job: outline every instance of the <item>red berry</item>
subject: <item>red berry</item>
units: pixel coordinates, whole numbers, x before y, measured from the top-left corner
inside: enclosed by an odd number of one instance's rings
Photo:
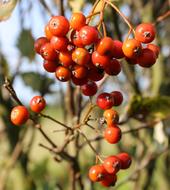
[[[117,180],[117,176],[115,175],[109,174],[107,174],[103,177],[105,178],[101,181],[100,182],[101,185],[105,187],[107,187],[114,186]]]
[[[52,61],[44,60],[43,66],[46,71],[51,73],[55,72],[58,65],[58,62],[56,61]]]
[[[67,68],[73,65],[74,64],[72,58],[71,52],[67,51],[62,51],[64,52],[60,52],[59,55],[59,61],[60,61],[62,66],[67,67]]]
[[[63,16],[53,16],[49,22],[49,29],[52,34],[59,37],[63,37],[64,36],[68,33],[69,29],[69,21]]]
[[[75,46],[80,47],[84,47],[84,46],[81,39],[78,31],[72,31],[71,36],[71,41]]]
[[[141,53],[141,51],[142,47],[140,42],[135,39],[129,39],[123,42],[123,44],[122,49],[125,56],[129,58],[134,58],[138,57]]]
[[[70,23],[71,28],[75,30],[79,30],[84,26],[86,25],[86,17],[81,13],[73,13],[71,18]]]
[[[80,86],[86,84],[88,80],[87,80],[86,76],[85,78],[80,78],[82,79],[76,78],[73,74],[71,77],[73,84],[77,85],[75,86]]]
[[[91,96],[95,95],[97,91],[97,87],[96,83],[92,81],[88,81],[87,83],[81,86],[81,90],[84,95],[87,96]]]
[[[103,165],[95,165],[91,167],[89,171],[89,177],[91,181],[96,182],[100,181],[105,178],[104,177],[106,174],[106,170],[105,170]]]
[[[109,57],[104,55],[104,56],[101,55],[96,51],[95,50],[92,54],[92,61],[95,66],[100,68],[104,69],[108,67],[110,63],[110,58]]]
[[[42,57],[46,60],[48,60],[53,61],[54,59],[54,61],[58,59],[58,55],[53,48],[50,43],[45,43],[45,44],[41,46],[40,53]]]
[[[120,63],[117,59],[113,58],[114,59],[111,59],[108,66],[106,67],[105,68],[105,72],[109,75],[113,75],[111,76],[115,75],[118,75],[121,71],[121,67]]]
[[[104,137],[107,141],[108,142],[111,144],[114,144],[118,142],[121,138],[121,131],[119,127],[107,127],[104,132]]]
[[[37,39],[34,43],[34,49],[36,52],[36,53],[40,54],[40,50],[43,45],[47,43],[48,43],[48,39],[45,37],[41,37]]]
[[[143,49],[141,54],[138,58],[138,64],[143,67],[148,68],[152,66],[154,63],[155,65],[156,60],[156,56],[154,52],[151,50],[146,48],[144,49]]]
[[[121,166],[121,160],[116,156],[110,156],[108,157],[104,160],[104,161],[103,165],[106,171],[110,174],[115,174],[120,170]]]
[[[35,96],[31,99],[30,103],[30,107],[33,112],[39,113],[45,108],[46,104],[46,103],[45,99],[41,96]]]
[[[25,123],[26,123],[26,122],[29,118],[29,113],[26,107],[24,106],[17,106],[13,108],[11,112],[10,118],[12,123],[17,126],[19,126]]]
[[[88,45],[93,44],[97,42],[99,38],[98,36],[98,32],[96,28],[92,26],[85,26],[81,28],[79,32],[79,35],[83,45]]]
[[[93,65],[93,67],[89,68],[88,73],[88,79],[94,81],[100,81],[104,76],[104,70],[96,67]]]
[[[160,50],[160,49],[157,45],[153,44],[147,44],[146,48],[151,50],[155,53],[156,57],[157,58],[159,54]]]
[[[125,153],[121,153],[116,156],[120,159],[121,163],[121,169],[126,169],[130,167],[132,160],[129,154]]]
[[[77,65],[75,65],[72,70],[72,74],[75,75],[73,76],[79,79],[85,78],[87,75],[87,68],[83,66]]]
[[[65,82],[69,80],[70,80],[71,76],[71,73],[69,69],[62,66],[58,66],[56,70],[55,75],[57,79],[63,82]]]
[[[124,54],[122,50],[123,43],[121,41],[117,40],[113,40],[113,45],[112,56],[117,59],[120,59],[124,57]]]
[[[112,55],[113,50],[113,46],[114,46],[112,38],[108,37],[103,37],[98,43],[96,48],[97,52],[101,55],[105,55],[109,56]]]
[[[52,40],[50,41],[52,46],[55,51],[65,51],[67,48],[68,43],[68,39],[65,37],[60,37],[54,36],[50,39]]]
[[[137,58],[126,58],[128,57],[125,58],[128,64],[132,65],[136,65],[138,62]]]
[[[90,60],[90,55],[88,51],[84,48],[77,48],[73,51],[72,56],[72,60],[76,63],[83,66],[86,66],[87,64]]]
[[[49,40],[52,40],[50,39],[54,36],[53,35],[50,30],[49,28],[49,24],[48,23],[45,27],[44,31],[45,33],[46,38]]]
[[[135,39],[143,43],[149,43],[153,41],[155,37],[155,33],[156,33],[154,25],[150,23],[143,23],[139,25],[138,25],[135,31]]]
[[[112,96],[108,93],[104,92],[105,93],[100,93],[102,94],[98,95],[96,103],[100,108],[104,110],[109,109],[114,105],[114,101]]]
[[[111,94],[113,96],[114,102],[114,106],[118,106],[122,104],[123,100],[123,96],[121,92],[119,91],[112,91]]]
[[[117,111],[113,109],[108,109],[104,111],[103,116],[107,123],[107,125],[111,125],[115,123],[118,123],[119,119],[119,115]]]

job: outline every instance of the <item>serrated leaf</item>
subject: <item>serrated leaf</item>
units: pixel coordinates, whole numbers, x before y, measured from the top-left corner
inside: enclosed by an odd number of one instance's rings
[[[154,120],[157,119],[161,119],[165,118],[170,115],[170,97],[168,96],[164,96],[148,97],[134,96],[131,101],[128,111],[128,115],[135,118],[147,120],[150,119]]]
[[[22,55],[23,56],[24,56],[30,59],[31,60],[33,60],[35,56],[34,45],[34,39],[30,30],[28,30],[24,29],[24,31],[23,29],[19,35],[18,41],[17,42],[17,46],[20,51]]]
[[[2,21],[8,19],[11,15],[11,14],[13,11],[16,5],[17,1],[18,0],[0,0],[0,21]]]
[[[49,78],[46,76],[39,73],[31,72],[25,72],[27,73],[22,73],[21,76],[25,84],[26,85],[31,87],[34,91],[38,91],[43,95],[44,95],[50,92],[50,85],[54,83],[54,80]]]

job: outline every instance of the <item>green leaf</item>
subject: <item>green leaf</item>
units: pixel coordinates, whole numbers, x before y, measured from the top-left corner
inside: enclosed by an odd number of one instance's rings
[[[128,111],[128,115],[135,118],[140,119],[148,120],[149,119],[155,120],[157,119],[161,119],[165,118],[170,115],[170,97],[168,96],[164,96],[148,97],[134,96],[131,101],[130,104]]]
[[[11,15],[17,3],[17,0],[0,0],[0,21],[2,21],[8,19]]]
[[[24,56],[30,59],[31,60],[33,60],[35,56],[34,45],[34,39],[30,30],[23,29],[25,30],[22,30],[20,34],[17,42],[17,46],[20,51],[22,55],[23,56]]]
[[[52,79],[51,79],[44,75],[38,73],[32,72],[25,72],[27,73],[22,73],[21,76],[25,84],[25,85],[30,86],[33,90],[38,91],[43,95],[44,95],[50,92],[50,85],[54,83],[55,81]]]

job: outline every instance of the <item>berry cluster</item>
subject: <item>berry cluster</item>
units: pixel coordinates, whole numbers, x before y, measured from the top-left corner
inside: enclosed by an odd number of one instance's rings
[[[131,163],[131,157],[126,153],[121,153],[115,156],[116,155],[113,155],[108,157],[104,160],[102,164],[92,166],[89,171],[89,177],[91,181],[96,182],[100,182],[102,186],[108,187],[113,186],[114,186],[117,180],[117,175],[116,177],[117,172],[121,169],[126,169],[130,167]]]
[[[160,51],[158,46],[154,44],[150,44],[150,42],[152,42],[154,40],[156,31],[155,30],[154,25],[149,23],[143,23],[139,25],[138,25],[135,31],[135,38],[131,39],[127,39],[123,44],[122,48],[123,52],[126,57],[127,62],[131,64],[137,64],[141,66],[142,67],[146,67],[144,68],[150,67],[155,64],[157,57],[158,59],[159,51]]]
[[[143,23],[137,26],[136,30],[134,32],[134,38],[124,40],[124,42],[119,41],[105,35],[101,36],[100,32],[97,27],[89,25],[87,18],[81,13],[73,13],[70,20],[63,16],[53,16],[49,21],[45,27],[45,37],[41,37],[36,40],[34,46],[36,53],[40,54],[44,60],[43,66],[46,71],[50,73],[55,73],[55,77],[62,82],[71,81],[74,85],[79,86],[83,95],[88,96],[94,96],[98,90],[97,82],[103,78],[105,74],[113,76],[119,74],[121,70],[121,65],[119,59],[123,58],[130,64],[137,64],[143,67],[150,67],[155,63],[159,53],[159,47],[153,44],[149,44],[155,39],[155,30],[154,25],[147,23]],[[123,95],[118,91],[114,91],[110,93],[104,92],[98,95],[97,98],[96,103],[98,107],[104,110],[103,116],[108,126],[104,129],[104,138],[109,144],[114,144],[120,141],[122,134],[118,125],[119,123],[119,113],[111,107],[118,106],[123,102]],[[92,166],[89,171],[89,178],[94,182],[100,182],[104,187],[113,186],[116,182],[117,178],[116,175],[119,170],[129,168],[131,163],[131,157],[126,153],[121,153],[117,155],[112,155],[108,157],[100,164]],[[22,125],[29,119],[29,113],[26,107],[22,106],[16,106],[11,113],[11,121],[16,125]],[[45,100],[40,96],[35,96],[30,103],[31,110],[36,113],[40,113],[44,108],[46,104]]]
[[[71,80],[73,84],[81,86],[82,93],[87,96],[93,96],[97,91],[97,87],[96,82],[102,79],[105,73],[109,75],[117,75],[121,72],[121,67],[120,63],[117,59],[123,58],[124,56],[122,49],[122,42],[113,39],[109,37],[100,37],[97,27],[91,26],[87,24],[86,17],[81,13],[73,13],[73,14],[69,22],[64,16],[53,16],[48,23],[45,28],[45,33],[46,37],[42,37],[38,38],[35,42],[35,51],[43,57],[44,61],[43,65],[45,70],[48,72],[55,73],[55,75],[58,80],[63,82]]]
[[[29,111],[28,110],[25,106],[19,105],[20,106],[16,106],[12,109],[10,118],[11,118],[12,123],[17,126],[20,126],[27,122],[27,121],[30,117]],[[30,104],[30,108],[33,112],[38,113],[39,113],[45,108],[46,104],[46,103],[45,99],[41,96],[35,96],[31,99]]]

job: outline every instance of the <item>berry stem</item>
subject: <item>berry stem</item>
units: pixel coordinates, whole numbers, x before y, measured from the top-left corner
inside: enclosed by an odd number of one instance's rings
[[[128,26],[133,32],[135,35],[135,30],[134,30],[132,25],[126,17],[114,4],[107,0],[103,0],[108,4],[114,9],[115,9],[115,10],[123,19]]]
[[[166,12],[157,18],[154,24],[155,25],[162,21],[170,16],[170,10]]]
[[[89,109],[88,108],[87,112],[84,117],[82,124],[85,124],[87,122],[89,115],[93,109],[96,105],[90,104]]]

